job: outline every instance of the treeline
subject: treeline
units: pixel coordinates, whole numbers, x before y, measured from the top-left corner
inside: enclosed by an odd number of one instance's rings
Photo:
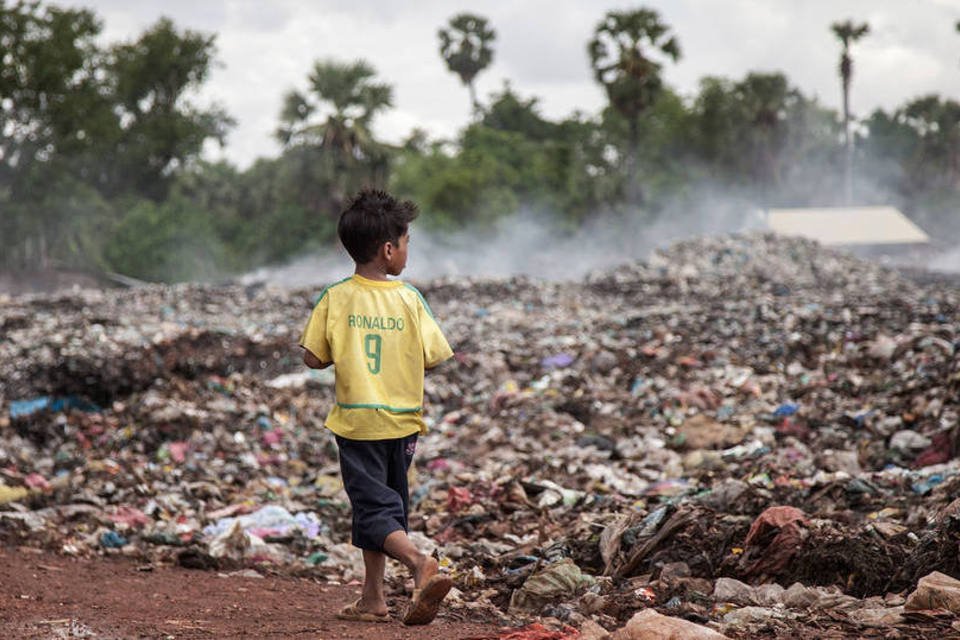
[[[133,41],[104,46],[96,44],[102,25],[95,13],[33,2],[0,0],[0,268],[10,270],[64,267],[114,271],[151,281],[217,277],[334,246],[336,214],[361,185],[385,186],[421,204],[421,226],[453,230],[469,225],[487,226],[526,207],[541,211],[571,230],[600,215],[611,218],[680,216],[703,203],[703,193],[722,193],[758,207],[855,204],[891,203],[901,207],[939,237],[955,233],[960,193],[960,103],[938,95],[919,97],[890,112],[878,110],[860,121],[821,106],[778,73],[750,73],[739,79],[705,77],[694,96],[681,96],[662,82],[663,68],[681,58],[681,42],[654,10],[611,12],[600,18],[586,49],[596,80],[605,88],[609,104],[598,114],[575,113],[561,121],[542,117],[536,101],[507,85],[483,101],[475,95],[474,80],[494,60],[496,32],[484,17],[457,14],[438,31],[438,53],[468,89],[473,116],[454,140],[439,140],[417,130],[401,145],[388,144],[373,135],[373,121],[393,105],[393,86],[364,61],[319,60],[304,71],[303,85],[284,96],[275,134],[284,147],[278,158],[261,158],[246,170],[202,160],[204,145],[222,143],[233,122],[223,107],[199,108],[187,97],[205,82],[215,58],[215,36],[181,29],[164,18]],[[832,25],[840,43],[840,84],[847,93],[854,73],[850,47],[869,30],[848,21]]]

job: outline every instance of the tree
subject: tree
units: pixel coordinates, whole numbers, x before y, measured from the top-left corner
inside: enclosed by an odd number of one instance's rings
[[[628,198],[635,203],[641,200],[641,192],[637,183],[636,164],[639,144],[640,116],[653,104],[663,87],[661,75],[662,64],[653,58],[655,51],[675,62],[680,56],[680,48],[676,39],[654,10],[639,9],[627,12],[612,11],[595,27],[594,35],[588,44],[588,52],[596,80],[605,88],[610,104],[627,122],[629,134],[626,168],[628,187]]]
[[[212,278],[218,275],[224,260],[222,255],[223,249],[210,216],[193,203],[177,198],[171,198],[161,203],[145,200],[134,202],[124,219],[117,225],[106,244],[105,255],[111,267],[124,274],[150,281],[181,281]]]
[[[107,67],[111,75],[112,89],[121,128],[117,135],[115,157],[107,187],[112,194],[131,192],[159,201],[165,197],[170,183],[172,172],[197,156],[210,138],[223,144],[227,130],[234,122],[219,108],[201,110],[190,104],[186,97],[189,92],[200,87],[208,76],[215,51],[215,36],[187,30],[180,34],[169,19],[163,18],[133,42],[115,45],[111,50]]]
[[[479,116],[480,106],[476,96],[474,81],[477,74],[491,64],[493,59],[493,50],[490,45],[496,38],[496,33],[488,24],[487,19],[474,14],[460,13],[450,19],[447,27],[437,30],[440,43],[440,54],[446,63],[449,70],[457,74],[464,85],[468,86],[474,117]]]
[[[524,207],[539,212],[549,212],[562,227],[572,228],[622,199],[622,175],[611,164],[606,153],[609,143],[606,133],[596,120],[588,120],[577,114],[560,122],[549,121],[539,113],[536,98],[522,98],[506,84],[503,91],[494,95],[481,120],[465,128],[455,142],[408,145],[398,156],[391,178],[391,189],[420,203],[424,224],[449,229],[470,225],[487,228]]]
[[[750,73],[737,82],[714,77],[703,78],[698,96],[693,103],[693,121],[690,127],[693,147],[711,179],[734,191],[744,188],[747,196],[766,207],[775,201],[796,206],[832,193],[830,175],[836,172],[837,142],[839,131],[835,112],[824,109],[790,85],[782,73]]]
[[[852,59],[849,53],[851,44],[870,32],[867,22],[857,25],[850,20],[833,23],[830,28],[841,42],[842,46],[839,69],[842,85],[844,128],[844,141],[846,153],[845,172],[845,198],[848,205],[852,203],[853,193],[853,142],[850,127],[850,120],[849,95],[853,69]]]
[[[770,189],[781,180],[779,157],[783,142],[781,128],[791,103],[798,98],[797,92],[789,90],[786,79],[782,74],[767,74],[751,73],[735,88],[744,108],[751,135],[753,165],[751,173],[755,175],[761,186],[763,206],[768,206]]]
[[[0,0],[0,185],[0,208],[2,212],[4,249],[0,265],[17,268],[47,268],[59,259],[78,257],[74,250],[79,244],[75,235],[90,222],[78,219],[102,214],[104,209],[95,194],[77,191],[72,201],[67,189],[78,185],[77,176],[96,153],[106,134],[116,123],[97,72],[99,56],[95,40],[102,26],[91,11],[43,7],[37,2]],[[78,205],[89,201],[90,207]]]
[[[385,83],[374,82],[376,71],[364,60],[347,63],[328,60],[316,62],[308,77],[310,91],[306,93],[294,90],[287,94],[276,135],[291,157],[299,158],[306,188],[312,184],[315,188],[302,193],[301,204],[311,211],[323,211],[332,217],[338,215],[349,196],[361,187],[367,185],[379,186],[386,183],[388,171],[388,147],[375,139],[371,129],[373,119],[379,113],[392,105],[392,87]]]
[[[893,185],[897,190],[894,194],[913,219],[942,240],[956,237],[960,232],[956,212],[960,206],[960,102],[936,95],[927,95],[911,100],[889,114],[878,109],[866,121],[868,135],[865,141],[866,158],[871,164],[871,173],[879,176],[885,184]]]
[[[502,92],[493,96],[490,105],[483,114],[482,121],[484,125],[493,129],[522,133],[530,138],[542,141],[557,137],[558,131],[557,125],[542,118],[538,112],[538,98],[523,100],[512,89],[509,82],[505,82]]]

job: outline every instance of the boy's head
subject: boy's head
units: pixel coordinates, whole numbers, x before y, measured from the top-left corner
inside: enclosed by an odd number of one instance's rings
[[[418,216],[417,206],[409,200],[398,200],[384,191],[372,189],[364,189],[354,199],[340,216],[338,226],[338,235],[342,243],[356,264],[366,264],[377,258],[388,242],[393,250],[401,249],[401,238],[407,235],[409,223]],[[404,243],[402,248],[404,252],[406,248]]]

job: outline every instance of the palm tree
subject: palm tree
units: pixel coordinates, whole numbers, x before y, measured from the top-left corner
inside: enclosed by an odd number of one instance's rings
[[[326,203],[309,203],[313,209],[327,205],[332,214],[338,214],[349,194],[365,184],[380,185],[386,181],[387,161],[387,147],[376,140],[370,130],[374,116],[392,105],[392,86],[374,81],[375,71],[367,62],[360,60],[349,63],[326,60],[316,62],[308,77],[310,90],[307,94],[294,90],[286,95],[276,136],[285,148],[300,151],[305,172],[323,171],[320,175],[304,176],[305,180],[319,180],[329,185]],[[312,167],[314,156],[320,159],[320,167]]]
[[[853,163],[853,145],[850,126],[849,92],[853,69],[852,59],[849,54],[851,44],[870,32],[867,22],[857,25],[850,20],[846,21],[833,23],[830,28],[842,43],[842,48],[839,68],[842,84],[844,120],[844,136],[846,155],[845,173],[846,197],[846,204],[850,205],[852,201],[853,181],[852,175]]]
[[[747,136],[751,151],[751,173],[758,182],[764,209],[768,208],[772,188],[779,184],[782,166],[781,153],[784,140],[783,129],[789,110],[800,98],[797,91],[790,88],[784,75],[780,73],[749,73],[744,80],[736,84],[734,90],[744,110],[744,117],[750,131]]]
[[[661,64],[651,57],[650,52],[656,51],[675,62],[680,58],[679,44],[655,10],[640,9],[627,12],[610,11],[595,28],[593,37],[588,44],[588,52],[596,80],[604,86],[611,106],[625,118],[630,136],[626,165],[628,198],[639,203],[640,193],[636,178],[636,167],[639,143],[639,121],[642,114],[655,100],[662,89]]]
[[[490,45],[496,39],[496,33],[488,24],[487,19],[474,14],[460,13],[450,19],[447,27],[438,30],[440,45],[439,51],[449,70],[457,74],[469,90],[474,118],[480,113],[480,107],[476,95],[474,80],[477,74],[490,65],[493,59],[493,50]]]
[[[960,183],[960,103],[950,99],[944,99],[934,94],[915,99],[897,111],[897,118],[908,126],[914,131],[919,143],[917,151],[912,159],[915,174],[921,176],[928,189],[956,189]]]

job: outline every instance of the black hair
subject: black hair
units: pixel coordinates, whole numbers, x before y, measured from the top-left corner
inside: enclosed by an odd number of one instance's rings
[[[356,263],[363,264],[373,260],[381,246],[387,242],[398,244],[400,237],[407,232],[409,223],[417,217],[418,211],[416,204],[408,200],[399,200],[382,190],[364,189],[357,194],[340,216],[337,231],[343,245]]]

